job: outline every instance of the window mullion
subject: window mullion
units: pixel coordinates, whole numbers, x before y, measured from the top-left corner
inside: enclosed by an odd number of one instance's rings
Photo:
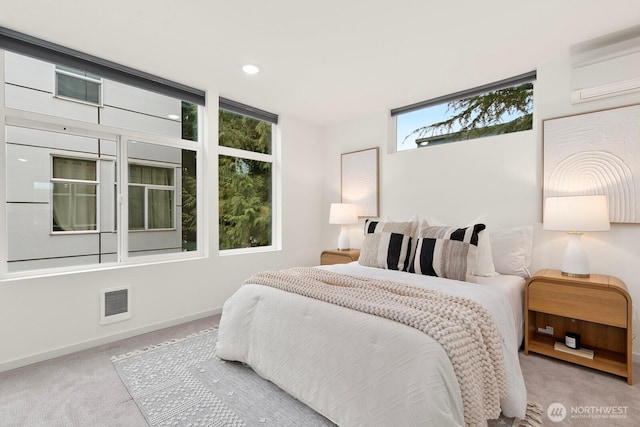
[[[274,162],[274,155],[248,151],[222,146],[218,146],[219,154],[227,156],[234,157],[263,162],[272,163]]]
[[[128,159],[127,144],[128,140],[119,134],[116,139],[116,146],[117,160],[116,158],[118,180],[117,185],[117,203],[118,207],[117,228],[118,252],[117,257],[119,262],[123,262],[127,260],[128,256],[128,232],[129,228],[128,217]]]

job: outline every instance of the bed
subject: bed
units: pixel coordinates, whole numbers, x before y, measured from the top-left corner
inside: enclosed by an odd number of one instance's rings
[[[219,328],[217,353],[220,358],[246,363],[262,376],[340,426],[408,425],[444,426],[485,425],[487,419],[469,422],[461,386],[465,381],[454,368],[450,357],[440,342],[420,330],[389,319],[262,284],[253,284],[250,279],[225,303]],[[365,261],[313,268],[337,274],[407,285],[414,288],[433,290],[452,297],[462,297],[483,306],[494,320],[500,339],[499,345],[504,359],[505,392],[500,398],[499,407],[506,416],[524,418],[527,404],[526,391],[518,359],[518,349],[523,337],[522,298],[525,278],[515,275],[493,275],[486,277],[474,277],[472,282],[415,273],[421,267],[416,264],[412,272],[391,268],[401,264],[410,271],[406,258],[420,257],[420,239],[417,243],[408,241],[397,250],[407,252],[398,259],[386,252],[377,258],[387,267],[362,265]],[[386,247],[391,247],[383,231],[376,239],[376,247],[380,247],[380,238]],[[471,260],[465,251],[465,260]]]

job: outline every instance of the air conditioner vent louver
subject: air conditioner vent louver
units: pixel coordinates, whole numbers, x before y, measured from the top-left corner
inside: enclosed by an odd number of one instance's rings
[[[571,103],[578,103],[632,93],[640,91],[640,37],[639,37],[578,54],[572,57],[571,76]]]
[[[107,324],[128,319],[131,318],[130,305],[131,301],[130,294],[130,289],[129,285],[124,287],[101,290],[100,299],[101,310],[100,317],[100,324]]]

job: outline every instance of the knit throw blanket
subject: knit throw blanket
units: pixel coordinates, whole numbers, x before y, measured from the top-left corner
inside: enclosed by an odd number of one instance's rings
[[[497,419],[501,413],[500,399],[506,395],[506,380],[501,340],[491,314],[483,307],[471,300],[400,283],[337,273],[315,268],[300,267],[279,271],[258,272],[243,283],[265,285],[399,322],[422,331],[438,341],[448,355],[460,386],[464,411],[465,424],[469,426],[485,425],[487,419]]]

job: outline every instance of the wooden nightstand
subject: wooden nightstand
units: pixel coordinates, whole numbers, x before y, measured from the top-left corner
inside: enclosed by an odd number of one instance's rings
[[[528,280],[525,290],[525,354],[533,352],[549,356],[625,377],[628,384],[632,385],[632,302],[626,286],[622,281],[614,277],[605,275],[592,275],[588,278],[571,278],[563,275],[557,270],[541,270]],[[555,350],[554,345],[556,341],[564,342],[565,332],[574,332],[581,335],[581,347],[593,350],[594,354],[592,359]],[[538,331],[549,326],[553,327],[553,336]]]
[[[348,250],[326,250],[322,252],[320,261],[321,265],[339,264],[343,264],[352,262],[358,260],[360,253],[360,249],[350,249]]]

